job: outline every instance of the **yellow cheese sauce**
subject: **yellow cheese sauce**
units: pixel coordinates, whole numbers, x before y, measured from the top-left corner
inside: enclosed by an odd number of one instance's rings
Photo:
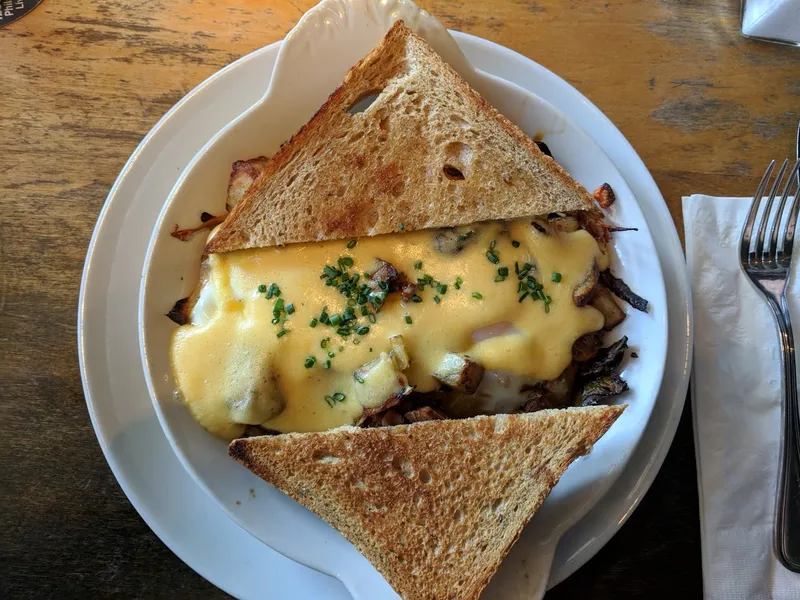
[[[179,392],[197,420],[212,433],[227,438],[239,436],[254,417],[247,412],[259,397],[262,426],[279,431],[318,431],[356,422],[363,410],[354,370],[390,350],[390,336],[401,334],[411,362],[405,373],[411,386],[421,392],[436,390],[440,385],[431,375],[447,353],[465,353],[487,368],[539,380],[555,380],[572,361],[572,345],[578,337],[603,328],[603,314],[591,307],[576,308],[571,295],[595,260],[601,270],[608,267],[608,258],[588,232],[542,234],[526,219],[475,225],[466,246],[457,254],[437,251],[436,230],[391,234],[361,239],[350,249],[345,240],[209,255],[205,285],[189,323],[175,330],[171,347],[171,361]],[[416,292],[422,302],[402,302],[399,292],[389,293],[372,323],[354,306],[359,327],[369,327],[369,332],[341,337],[334,327],[320,323],[310,326],[326,306],[329,315],[342,314],[347,305],[345,297],[319,277],[326,265],[335,266],[343,255],[352,259],[350,274],[372,272],[376,257],[390,263],[412,283],[426,274],[448,288],[443,292],[429,286]],[[531,272],[551,299],[547,313],[544,301],[521,297],[515,262],[522,268],[526,262],[535,266]],[[276,297],[267,299],[262,287],[277,284],[285,306],[292,305],[295,312],[272,324]],[[510,273],[504,281],[495,281],[502,266]],[[486,257],[493,241],[496,265]],[[344,394],[344,400],[330,403],[332,394]],[[379,407],[384,397],[369,402]]]

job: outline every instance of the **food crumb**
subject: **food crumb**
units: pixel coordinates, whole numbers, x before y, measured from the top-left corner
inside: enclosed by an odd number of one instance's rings
[[[235,501],[236,506],[237,505],[241,505],[241,501],[240,500],[236,500],[238,501]]]
[[[631,358],[637,358],[639,357],[637,353],[635,352],[631,352],[630,354]]]
[[[250,498],[255,498],[255,492],[253,488],[252,487],[249,491],[250,495]]]

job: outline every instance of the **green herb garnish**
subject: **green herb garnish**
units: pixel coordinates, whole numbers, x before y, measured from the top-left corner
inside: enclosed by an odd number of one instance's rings
[[[474,292],[470,295],[472,295],[472,297],[479,300],[483,299],[483,295],[479,292]]]

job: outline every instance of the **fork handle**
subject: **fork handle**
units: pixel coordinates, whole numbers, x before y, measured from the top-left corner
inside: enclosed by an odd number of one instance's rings
[[[800,445],[798,441],[800,434],[800,413],[798,409],[797,377],[792,327],[785,295],[782,299],[782,311],[775,311],[780,333],[782,349],[782,367],[784,378],[784,401],[782,405],[782,423],[783,431],[781,449],[781,458],[777,492],[776,513],[774,535],[775,551],[782,564],[788,569],[794,572],[800,572]]]

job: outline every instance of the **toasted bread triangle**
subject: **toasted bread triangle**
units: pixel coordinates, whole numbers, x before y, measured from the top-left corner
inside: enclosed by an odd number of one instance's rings
[[[543,154],[529,137],[492,107],[421,39],[398,20],[378,46],[350,70],[343,83],[311,119],[269,161],[265,170],[205,247],[209,253],[305,242],[383,234],[401,230],[414,230],[587,209],[593,204],[586,190],[549,157]],[[377,93],[375,100],[362,112],[350,112],[354,106]]]
[[[380,571],[396,592],[406,599],[477,599],[528,522],[574,459],[587,453],[623,411],[625,406],[603,406],[454,420],[432,421],[394,427],[365,429],[346,427],[320,433],[286,434],[233,440],[228,450],[233,458],[332,524]]]

